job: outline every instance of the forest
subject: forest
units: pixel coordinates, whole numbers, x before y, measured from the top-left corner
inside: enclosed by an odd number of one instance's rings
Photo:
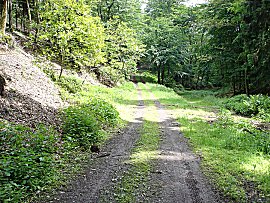
[[[121,78],[127,78],[138,69],[149,69],[158,76],[158,83],[170,86],[180,85],[186,88],[194,89],[213,88],[221,88],[234,95],[244,93],[248,95],[261,93],[269,94],[269,45],[269,11],[270,3],[266,0],[212,0],[207,3],[191,7],[185,6],[182,1],[172,0],[150,0],[144,3],[139,0],[126,1],[122,0],[116,0],[100,1],[96,0],[58,1],[49,0],[35,1],[28,0],[22,1],[3,0],[1,6],[1,33],[4,34],[6,27],[9,32],[16,31],[25,33],[30,39],[26,46],[30,49],[42,54],[49,59],[64,65],[65,68],[91,71],[96,73],[100,79],[112,86]]]
[[[182,202],[181,197],[187,197],[186,202],[248,202],[270,202],[270,85],[270,0],[208,0],[201,4],[191,5],[185,0],[0,0],[0,182],[0,202],[66,202],[67,195],[71,194],[74,202],[158,202],[167,198],[166,187],[158,187],[156,182],[165,179],[165,185],[179,191],[168,202]],[[62,189],[69,184],[71,177],[75,179],[79,175],[85,179],[75,186],[87,187],[91,191],[74,195],[71,191]],[[41,97],[57,97],[50,92],[55,87],[59,97],[43,103],[30,97],[32,92]],[[21,86],[30,86],[30,82],[38,87],[29,92],[15,88],[14,83],[22,83]],[[20,63],[31,55],[34,59],[30,65]],[[45,93],[38,88],[49,85],[54,86]],[[200,169],[210,183],[201,182]],[[38,79],[32,71],[33,66],[40,70]],[[8,75],[12,70],[18,79]],[[99,81],[93,85],[89,77]],[[86,177],[94,177],[89,183]],[[50,102],[58,104],[51,108]],[[190,191],[181,196],[181,191]],[[168,182],[172,178],[179,182]],[[214,189],[208,191],[209,184]],[[194,157],[189,148],[193,149]],[[184,179],[185,185],[180,183]]]

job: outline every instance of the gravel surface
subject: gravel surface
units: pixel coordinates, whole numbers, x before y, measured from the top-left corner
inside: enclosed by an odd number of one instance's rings
[[[5,88],[4,98],[0,96],[0,119],[4,119],[13,122],[27,125],[33,127],[40,123],[58,126],[61,120],[58,117],[58,109],[65,105],[61,100],[59,91],[51,80],[37,67],[33,63],[34,58],[30,55],[20,49],[15,50],[1,51],[0,54],[0,73],[6,79],[7,85]]]

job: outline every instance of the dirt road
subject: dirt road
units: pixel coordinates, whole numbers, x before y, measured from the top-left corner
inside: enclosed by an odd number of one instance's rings
[[[220,202],[218,195],[214,193],[206,179],[200,170],[200,159],[194,155],[188,147],[188,143],[179,130],[179,124],[172,119],[168,113],[160,103],[159,101],[155,100],[156,106],[159,112],[160,120],[161,135],[162,139],[159,150],[160,152],[156,161],[156,170],[160,173],[153,173],[151,179],[152,184],[158,184],[159,188],[158,195],[153,197],[153,199],[149,202],[184,203],[211,203]],[[153,99],[154,95],[152,95]]]
[[[151,95],[156,106],[156,111],[158,111],[159,118],[161,142],[157,159],[153,161],[154,173],[149,173],[149,182],[150,190],[146,200],[141,199],[135,202],[193,203],[198,203],[221,202],[216,194],[212,190],[204,176],[200,171],[199,160],[190,150],[188,146],[187,141],[179,131],[179,124],[173,120],[161,104],[155,100],[154,95]],[[111,202],[117,202],[113,195],[116,185],[121,181],[119,178],[130,166],[125,162],[129,159],[132,148],[140,136],[139,130],[142,126],[145,112],[144,102],[142,96],[141,91],[137,86],[138,92],[138,102],[136,114],[133,121],[120,133],[108,141],[106,145],[102,147],[102,153],[107,153],[108,156],[101,157],[98,155],[92,157],[92,164],[85,172],[85,173],[72,182],[67,188],[63,188],[53,198],[50,202],[58,202],[69,203],[73,202],[80,203]]]

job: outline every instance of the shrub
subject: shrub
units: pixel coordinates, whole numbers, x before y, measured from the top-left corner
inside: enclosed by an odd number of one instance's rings
[[[62,76],[57,82],[58,85],[62,88],[70,93],[74,93],[79,92],[82,88],[82,86],[83,82],[79,79],[75,77],[69,76]]]
[[[90,103],[84,105],[84,107],[89,109],[95,114],[95,118],[98,120],[100,127],[101,125],[104,130],[107,127],[114,127],[118,123],[119,115],[118,111],[110,104],[106,102],[101,100],[101,99],[100,99],[95,98],[91,99]]]
[[[43,190],[41,189],[55,180],[55,176],[56,170],[54,166],[56,159],[55,154],[60,151],[59,138],[53,129],[44,126],[40,126],[35,131],[29,128],[21,125],[8,124],[0,122],[0,138],[1,142],[0,149],[1,153],[0,160],[0,177],[1,181],[0,188],[0,200],[4,202],[21,202],[21,198],[27,197],[29,192],[33,192],[39,190]]]
[[[109,127],[114,127],[118,122],[119,114],[112,105],[99,99],[92,99],[89,103],[70,107],[64,110],[64,123],[63,128],[64,138],[69,141],[70,144],[74,147],[81,147],[85,148],[91,144],[101,141],[103,138],[103,130]]]
[[[225,102],[225,106],[226,108],[234,111],[238,114],[246,116],[262,115],[269,114],[270,112],[270,100],[268,96],[260,95],[253,95],[249,97],[246,95],[238,95],[231,98]]]
[[[144,82],[155,83],[157,83],[158,80],[156,75],[153,74],[149,72],[143,72],[140,74]]]

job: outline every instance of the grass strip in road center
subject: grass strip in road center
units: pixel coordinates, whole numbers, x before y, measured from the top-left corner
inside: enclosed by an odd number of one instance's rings
[[[150,122],[149,120],[143,120],[143,125],[140,133],[141,135],[137,142],[135,143],[135,147],[133,148],[131,156],[127,163],[131,165],[128,171],[124,173],[120,183],[119,183],[117,187],[114,195],[117,202],[136,202],[140,200],[146,201],[147,197],[146,191],[149,189],[148,183],[149,175],[152,169],[151,160],[156,159],[158,154],[158,150],[160,138],[159,126],[158,122],[153,121],[158,117],[158,113],[155,108],[154,112],[151,108],[147,107],[145,109],[145,118],[153,117]]]

